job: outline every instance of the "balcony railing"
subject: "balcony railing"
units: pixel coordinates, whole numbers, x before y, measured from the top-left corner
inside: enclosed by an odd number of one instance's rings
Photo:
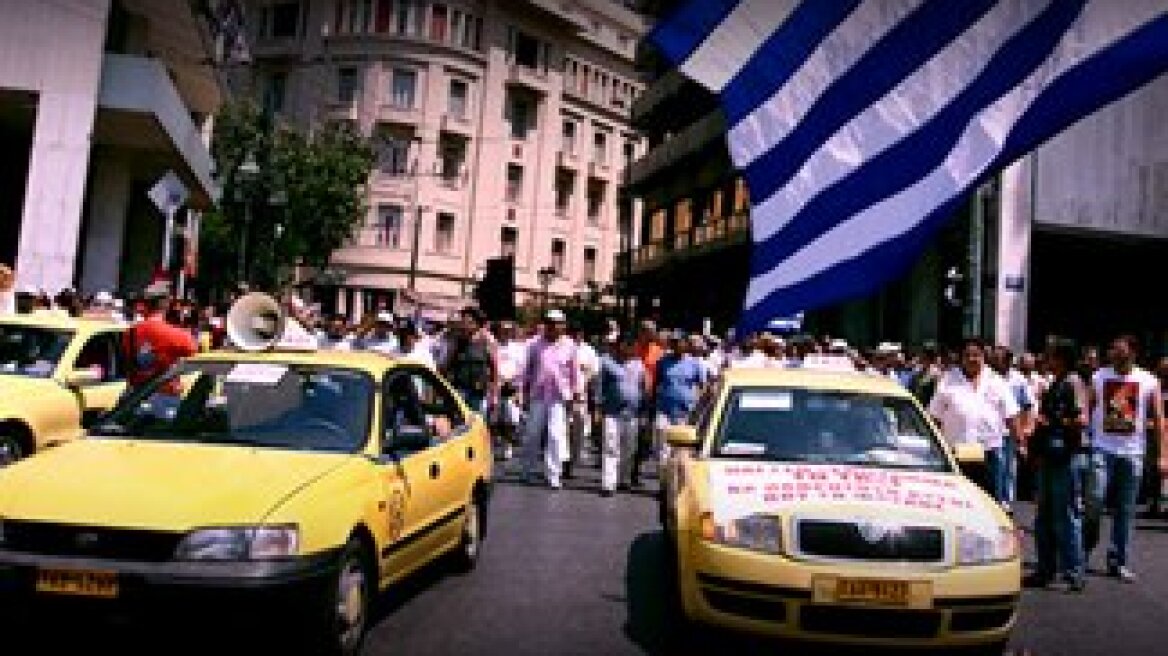
[[[549,79],[548,73],[544,70],[511,61],[508,71],[507,81],[510,83],[520,85],[545,94],[548,90]]]
[[[726,217],[717,217],[702,225],[678,232],[666,239],[648,242],[630,252],[619,253],[614,263],[618,276],[629,270],[635,274],[659,267],[673,259],[686,257],[749,241],[749,214],[742,212]]]

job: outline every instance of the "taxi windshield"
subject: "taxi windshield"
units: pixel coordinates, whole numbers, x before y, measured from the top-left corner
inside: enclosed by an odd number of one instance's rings
[[[0,324],[0,374],[42,378],[48,378],[52,376],[72,337],[72,333],[67,330],[52,329],[41,327],[10,324]]]
[[[756,387],[738,390],[732,393],[712,451],[714,457],[773,461],[855,465],[927,471],[949,471],[950,465],[935,435],[916,406],[908,399],[872,394],[818,390]]]
[[[269,362],[188,362],[126,398],[91,431],[94,435],[131,439],[176,441],[223,445],[333,452],[357,452],[367,443],[374,391],[373,379],[366,373],[349,369]]]

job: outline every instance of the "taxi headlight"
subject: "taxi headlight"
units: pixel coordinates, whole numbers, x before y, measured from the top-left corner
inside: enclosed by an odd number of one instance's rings
[[[298,527],[292,526],[263,526],[202,529],[191,532],[179,543],[175,557],[179,560],[200,560],[225,561],[260,560],[294,556],[298,553],[299,541]]]
[[[1018,536],[1015,529],[1007,527],[999,527],[996,533],[988,533],[958,526],[957,531],[958,563],[962,565],[977,565],[1008,561],[1019,557],[1020,553]]]
[[[739,518],[720,523],[714,521],[712,514],[707,513],[703,518],[702,536],[708,541],[727,546],[772,554],[780,554],[782,547],[782,534],[780,518],[776,516],[757,514]]]

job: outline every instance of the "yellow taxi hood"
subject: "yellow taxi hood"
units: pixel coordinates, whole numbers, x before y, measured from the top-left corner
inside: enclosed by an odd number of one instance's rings
[[[204,526],[253,524],[260,521],[289,496],[357,457],[352,455],[311,453],[235,446],[217,446],[89,438],[54,448],[0,471],[0,518],[146,529],[183,531]]]
[[[939,525],[959,526],[989,532],[1010,524],[1004,514],[973,482],[958,474],[922,472],[859,466],[745,461],[708,461],[708,502],[717,521],[722,522],[757,513],[830,518],[834,517],[878,521],[913,521]]]

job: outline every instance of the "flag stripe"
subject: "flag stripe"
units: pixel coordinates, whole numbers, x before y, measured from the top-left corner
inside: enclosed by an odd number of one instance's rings
[[[681,4],[671,14],[656,25],[652,31],[649,38],[661,51],[663,55],[676,64],[683,62],[696,50],[738,4],[740,0],[700,0]]]
[[[879,101],[868,108],[835,134],[801,165],[789,184],[767,198],[756,199],[753,212],[767,220],[754,222],[754,241],[763,241],[785,227],[811,199],[852,172],[858,162],[866,161],[889,148],[911,131],[928,122],[957,97],[988,64],[994,53],[1035,19],[1037,15],[1054,0],[1005,0],[982,18],[980,22]]]
[[[766,41],[732,80],[723,88],[722,97],[727,124],[735,125],[767,100],[776,89],[780,89],[802,68],[824,41],[856,8],[863,0],[804,0]]]
[[[874,45],[878,43],[902,20],[918,8],[925,0],[891,0],[887,2],[863,0],[800,66],[797,72],[770,91],[769,98],[743,118],[731,122],[728,140],[732,159],[738,167],[745,167],[787,136],[790,130],[807,115],[835,78],[853,67]],[[822,0],[807,0],[808,5],[820,5]],[[775,121],[777,116],[788,116],[788,121]]]
[[[957,3],[946,0],[930,0],[894,28],[884,40],[877,44],[852,68],[841,76],[786,138],[751,164],[751,195],[756,198],[766,198],[788,183],[801,165],[828,139],[855,116],[896,86],[961,34],[995,4],[995,0],[967,0]]]
[[[880,154],[864,159],[861,166],[808,202],[792,217],[773,217],[759,206],[755,212],[754,225],[762,226],[783,223],[781,228],[768,234],[765,229],[756,232],[751,271],[758,274],[769,270],[817,237],[878,201],[887,198],[926,176],[951,156],[951,149],[963,147],[958,144],[967,126],[982,112],[1012,90],[1022,91],[1019,85],[1033,73],[1067,35],[1068,30],[1080,14],[1086,0],[1060,0],[1051,5],[1036,19],[1015,35],[990,59],[989,63],[961,93],[929,122]],[[767,173],[752,166],[747,172],[752,191],[754,178]]]
[[[780,25],[785,21],[795,0],[742,0],[680,67],[683,72],[714,91],[720,91],[731,78],[740,70],[742,62],[750,59],[773,31],[775,25]]]
[[[1005,141],[1006,147],[953,196],[928,213],[922,213],[923,219],[895,238],[882,242],[854,257],[846,259],[793,286],[767,294],[744,314],[740,328],[753,330],[760,329],[767,317],[791,312],[791,308],[816,307],[826,297],[836,299],[857,296],[875,291],[887,280],[904,272],[913,264],[931,237],[967,199],[968,191],[986,180],[994,173],[1086,115],[1146,84],[1168,71],[1168,12],[1162,12],[1105,50],[1090,55],[1080,65],[1071,67],[1043,90],[1014,125]],[[1002,102],[1002,111],[1010,111],[1009,102]]]

